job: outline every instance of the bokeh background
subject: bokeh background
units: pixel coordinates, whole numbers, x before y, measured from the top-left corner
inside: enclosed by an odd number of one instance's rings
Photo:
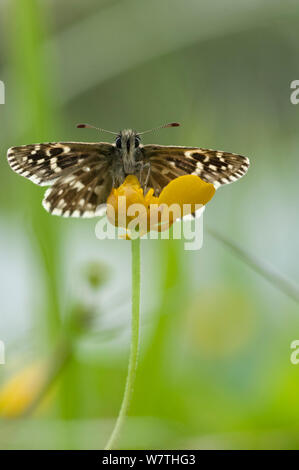
[[[200,251],[184,251],[181,241],[142,241],[142,331],[138,372],[133,400],[119,446],[124,449],[260,449],[299,448],[299,367],[290,363],[291,341],[299,339],[298,242],[299,106],[290,104],[290,82],[299,78],[298,1],[234,0],[72,0],[0,0],[0,78],[6,86],[6,105],[0,105],[0,225],[1,293],[0,338],[6,345],[6,364],[0,366],[0,448],[65,449],[103,448],[111,431],[123,396],[130,337],[130,243],[125,241],[98,241],[94,234],[96,220],[71,220],[48,216],[41,205],[44,190],[12,172],[6,161],[7,147],[46,141],[105,141],[108,136],[74,128],[78,122],[89,122],[115,131],[128,126],[142,130],[173,120],[183,123],[179,129],[166,129],[144,137],[144,142],[196,146],[226,150],[250,156],[251,168],[245,179],[220,189],[204,213],[204,245]]]

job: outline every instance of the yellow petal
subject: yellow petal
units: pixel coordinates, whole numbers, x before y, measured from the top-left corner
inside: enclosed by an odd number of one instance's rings
[[[123,220],[119,220],[119,214],[126,214],[129,206],[135,204],[140,204],[146,206],[147,204],[144,197],[142,188],[141,188],[137,177],[133,175],[128,175],[121,186],[116,189],[112,189],[112,190],[107,200],[107,216],[109,221],[113,224],[117,226],[121,226],[126,227],[134,218],[134,216],[125,216]],[[115,214],[115,220],[113,219]]]
[[[196,210],[195,205],[204,205],[215,195],[215,188],[213,184],[204,182],[201,178],[195,175],[184,175],[172,180],[162,191],[159,197],[159,204],[165,204],[169,206],[172,204],[179,204],[183,211],[183,205],[190,204],[190,214]]]

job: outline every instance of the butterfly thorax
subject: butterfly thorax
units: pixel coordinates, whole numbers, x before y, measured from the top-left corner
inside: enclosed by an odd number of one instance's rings
[[[115,170],[119,174],[115,176],[122,178],[130,174],[135,174],[138,166],[138,161],[140,161],[141,153],[139,146],[140,142],[140,138],[136,132],[130,129],[125,129],[119,133],[115,141],[115,145],[118,150],[120,158],[119,164],[117,164]],[[124,174],[121,176],[120,173]]]

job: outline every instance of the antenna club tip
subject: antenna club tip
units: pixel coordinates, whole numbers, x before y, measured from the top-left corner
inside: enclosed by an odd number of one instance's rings
[[[86,126],[86,124],[77,124],[77,126],[75,127],[80,128],[85,128]]]
[[[179,127],[180,125],[180,123],[176,122],[172,122],[174,123],[170,123],[169,126],[172,127]]]

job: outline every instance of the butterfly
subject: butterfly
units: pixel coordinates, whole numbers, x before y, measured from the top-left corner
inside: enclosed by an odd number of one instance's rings
[[[45,193],[43,204],[46,210],[52,214],[66,217],[94,217],[102,214],[107,199],[113,187],[118,187],[123,183],[127,175],[131,174],[136,175],[145,192],[150,188],[154,188],[154,195],[158,197],[163,188],[172,180],[180,176],[188,174],[197,175],[203,180],[212,184],[217,188],[222,185],[232,183],[245,175],[249,167],[249,159],[238,154],[208,149],[194,147],[151,145],[142,145],[140,136],[146,132],[139,133],[133,130],[126,129],[116,133],[102,129],[94,128],[103,131],[110,132],[117,135],[114,143],[98,142],[100,143],[70,142],[44,143],[12,147],[8,150],[7,157],[10,167],[16,172],[29,179],[39,185],[50,186]],[[177,127],[179,123],[171,123],[160,127]],[[89,124],[80,124],[76,127],[95,128]]]

